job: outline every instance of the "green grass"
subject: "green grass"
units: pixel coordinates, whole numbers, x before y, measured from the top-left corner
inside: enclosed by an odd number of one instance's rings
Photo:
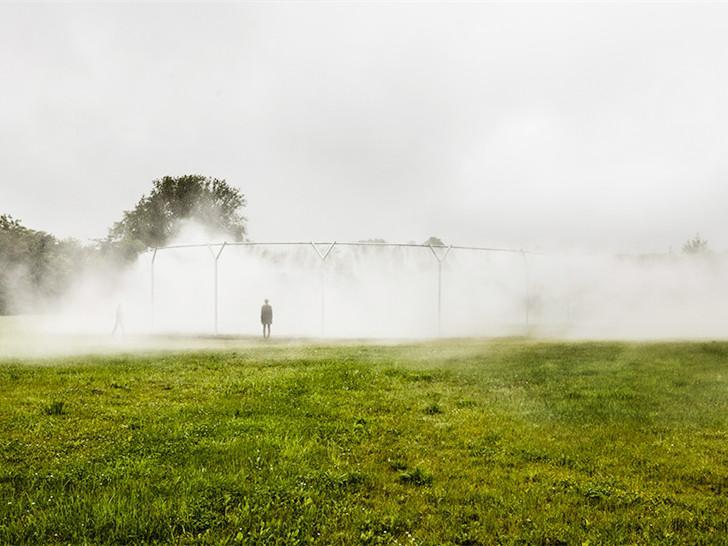
[[[490,342],[465,341],[391,346],[354,345],[320,346],[253,345],[215,352],[168,353],[0,362],[0,543],[85,544],[107,543],[352,544],[728,544],[728,343],[629,344],[625,343],[553,343],[507,340]]]

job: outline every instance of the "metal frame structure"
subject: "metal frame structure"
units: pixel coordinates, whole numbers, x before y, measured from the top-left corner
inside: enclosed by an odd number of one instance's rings
[[[438,337],[442,331],[442,266],[452,250],[460,250],[484,252],[497,252],[519,254],[523,257],[525,284],[525,324],[527,331],[530,325],[529,308],[530,289],[529,268],[527,255],[536,253],[527,250],[506,248],[451,245],[441,245],[406,243],[372,242],[319,242],[311,241],[269,242],[255,242],[251,241],[231,242],[224,241],[220,243],[181,244],[150,248],[151,256],[150,287],[151,322],[154,327],[155,289],[155,263],[158,251],[189,248],[202,248],[207,247],[213,260],[214,282],[214,297],[213,314],[214,334],[218,335],[218,315],[219,303],[218,274],[220,257],[227,246],[311,246],[321,260],[321,331],[323,336],[325,321],[325,272],[323,265],[336,246],[368,247],[429,248],[438,264],[437,311]]]

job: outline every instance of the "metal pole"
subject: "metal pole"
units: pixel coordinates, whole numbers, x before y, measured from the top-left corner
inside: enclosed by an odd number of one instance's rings
[[[438,338],[442,335],[441,321],[442,291],[442,262],[438,260]]]
[[[448,246],[442,256],[438,255],[433,246],[430,243],[428,246],[438,263],[438,294],[437,309],[438,337],[442,335],[442,330],[441,326],[442,322],[441,318],[442,304],[442,265],[452,249],[452,245]]]
[[[214,262],[214,334],[217,335],[218,333],[218,268],[219,259],[227,243],[223,242],[218,252],[213,254]]]
[[[525,251],[521,250],[521,254],[523,259],[524,267],[525,289],[525,317],[526,333],[528,336],[530,325],[530,287],[529,270],[527,257]]]
[[[320,320],[321,336],[323,337],[325,333],[325,272],[323,262],[320,269],[320,275],[321,287],[320,291],[321,295],[320,310]]]
[[[157,251],[157,248],[154,248],[152,253],[150,273],[150,308],[151,306],[150,315],[150,330],[154,330],[154,323],[155,301],[155,280],[154,269]]]
[[[214,264],[214,334],[217,335],[218,333],[218,261],[219,260],[215,259]]]
[[[330,244],[325,252],[321,252],[316,243],[312,241],[310,244],[314,249],[321,259],[321,266],[320,270],[321,286],[320,292],[321,296],[320,312],[321,318],[321,336],[323,337],[325,333],[325,272],[324,265],[328,256],[329,256],[334,247],[337,243],[335,241]]]

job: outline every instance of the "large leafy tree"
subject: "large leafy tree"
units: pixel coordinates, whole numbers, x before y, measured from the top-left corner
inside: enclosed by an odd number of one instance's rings
[[[133,209],[124,212],[122,220],[114,224],[109,233],[109,242],[124,244],[128,253],[165,245],[178,233],[184,220],[194,220],[214,234],[221,234],[235,241],[243,240],[246,233],[246,219],[241,213],[246,204],[245,197],[240,190],[231,186],[224,180],[197,175],[186,175],[179,177],[166,176],[153,182],[153,187],[150,193],[142,197]]]

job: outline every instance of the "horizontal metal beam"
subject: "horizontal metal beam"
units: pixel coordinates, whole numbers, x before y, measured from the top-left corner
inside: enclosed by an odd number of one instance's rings
[[[410,243],[368,242],[356,242],[322,241],[318,242],[306,241],[265,241],[261,242],[253,241],[248,241],[232,242],[227,241],[223,242],[188,244],[181,244],[157,247],[155,250],[166,250],[188,248],[195,248],[221,246],[308,246],[313,245],[325,247],[333,246],[384,247],[419,248],[424,248],[429,249],[436,248],[458,250],[465,250],[489,252],[497,252],[521,254],[542,254],[539,252],[521,249],[516,249],[497,247],[466,246],[456,245],[437,245]]]

